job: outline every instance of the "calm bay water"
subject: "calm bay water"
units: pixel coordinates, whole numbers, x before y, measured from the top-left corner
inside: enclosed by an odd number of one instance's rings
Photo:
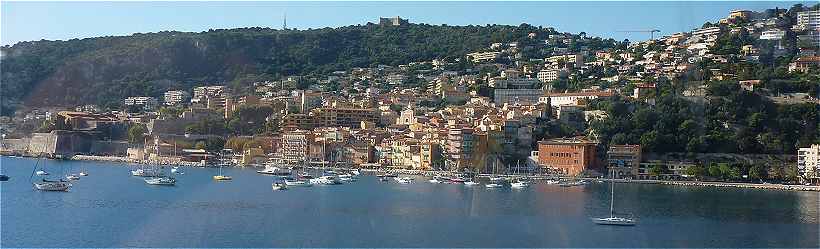
[[[210,179],[217,169],[186,169],[175,187],[147,186],[141,178],[129,176],[129,165],[113,163],[43,160],[54,178],[62,171],[85,169],[91,175],[80,179],[68,193],[34,191],[29,180],[35,160],[0,157],[2,172],[12,177],[10,181],[0,183],[0,247],[817,247],[820,234],[818,215],[818,193],[723,188],[625,184],[616,184],[616,210],[636,215],[640,223],[633,227],[595,226],[588,218],[609,215],[609,192],[607,184],[592,184],[582,187],[563,188],[551,185],[537,185],[525,190],[472,188],[454,184],[431,184],[422,179],[411,185],[378,182],[375,177],[367,176],[352,184],[272,191],[270,187],[273,177],[261,175],[246,169],[224,169],[235,178],[232,182],[216,182]]]

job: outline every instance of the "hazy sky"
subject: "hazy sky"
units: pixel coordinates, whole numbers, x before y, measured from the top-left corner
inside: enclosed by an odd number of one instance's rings
[[[283,14],[287,13],[288,27],[300,29],[343,26],[376,22],[380,16],[401,16],[415,23],[461,25],[494,23],[515,25],[527,23],[537,26],[554,27],[561,31],[576,33],[584,31],[591,35],[624,39],[639,40],[648,39],[648,34],[617,32],[623,30],[659,29],[665,34],[691,30],[706,21],[716,21],[735,9],[762,10],[775,7],[788,8],[797,2],[732,1],[728,2],[482,2],[78,2],[13,2],[3,1],[0,5],[0,44],[5,45],[40,39],[57,40],[173,30],[180,31],[204,31],[212,28],[263,27],[282,28]],[[817,3],[809,0],[804,5]]]

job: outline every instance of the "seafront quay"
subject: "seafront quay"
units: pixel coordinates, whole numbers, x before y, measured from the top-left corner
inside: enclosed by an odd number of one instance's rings
[[[612,181],[624,183],[658,184],[668,185],[691,186],[720,187],[748,188],[755,189],[793,190],[798,191],[816,191],[820,192],[820,186],[814,185],[790,185],[784,184],[758,183],[741,183],[721,182],[699,181],[679,181],[657,180],[628,180],[616,179],[612,180],[608,179],[603,179],[606,181]]]

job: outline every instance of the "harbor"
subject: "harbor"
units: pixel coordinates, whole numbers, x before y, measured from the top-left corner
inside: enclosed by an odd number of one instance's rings
[[[595,225],[590,219],[609,215],[611,195],[608,183],[589,180],[583,185],[563,187],[556,184],[534,183],[529,188],[517,189],[509,187],[486,188],[487,180],[482,178],[480,186],[427,182],[431,178],[421,175],[397,174],[412,179],[408,185],[395,180],[380,181],[377,172],[363,170],[357,181],[338,185],[314,185],[310,187],[289,187],[283,192],[270,187],[280,176],[261,174],[250,168],[224,168],[223,173],[234,178],[230,181],[215,181],[212,176],[218,174],[219,168],[185,168],[185,175],[178,175],[176,186],[154,186],[144,184],[143,178],[130,176],[128,164],[106,162],[42,160],[53,177],[84,169],[89,174],[76,181],[68,192],[45,192],[32,190],[30,179],[36,159],[2,157],[3,172],[12,178],[2,184],[2,234],[4,247],[42,247],[66,244],[83,247],[156,247],[160,246],[213,247],[381,247],[387,240],[391,246],[412,247],[444,246],[455,247],[563,247],[578,246],[639,247],[680,246],[684,247],[723,246],[767,247],[772,246],[809,247],[818,243],[818,196],[814,192],[792,191],[773,191],[732,188],[719,189],[694,186],[670,186],[658,184],[628,184],[617,182],[614,204],[617,211],[634,215],[639,222],[636,226],[619,229]],[[647,238],[639,243],[621,239],[632,234],[642,234]],[[673,233],[681,229],[699,232],[687,234],[686,241]],[[583,236],[579,234],[607,232],[607,236]],[[53,232],[35,235],[32,231],[45,229]]]

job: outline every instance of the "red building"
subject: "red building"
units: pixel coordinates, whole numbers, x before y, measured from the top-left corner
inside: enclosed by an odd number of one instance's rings
[[[581,138],[559,138],[539,141],[538,146],[538,160],[540,165],[566,175],[577,175],[588,169],[595,167],[596,158],[595,154],[597,142]]]

